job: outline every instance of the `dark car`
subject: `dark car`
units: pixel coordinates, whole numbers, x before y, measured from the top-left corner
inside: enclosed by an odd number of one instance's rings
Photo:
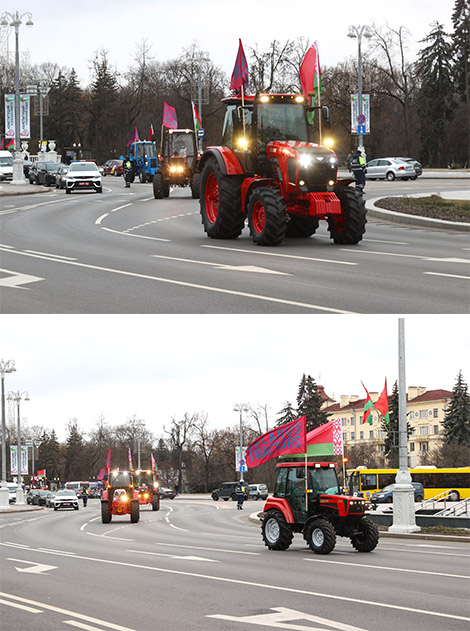
[[[160,498],[174,499],[176,496],[176,492],[173,490],[169,488],[163,487],[159,487],[158,492],[160,496]]]
[[[45,163],[39,163],[37,170],[36,179],[36,183],[41,185],[50,186],[55,186],[56,182],[56,174],[58,170],[61,165],[60,163],[44,162]]]
[[[393,491],[396,484],[390,484],[385,487],[380,491],[372,494],[369,500],[373,503],[393,503]],[[419,502],[423,501],[424,497],[424,492],[423,485],[420,483],[411,482],[414,490],[414,496],[415,502]]]
[[[33,164],[33,162],[28,160],[24,160],[23,163],[23,172],[25,177],[28,178],[30,169]]]
[[[212,494],[212,499],[217,502],[221,497],[225,502],[232,498],[232,502],[237,500],[236,489],[239,482],[226,482],[221,484],[220,488],[213,491]],[[248,486],[245,482],[245,487],[248,491]],[[247,499],[247,494],[245,494],[245,499]]]
[[[26,499],[27,504],[37,504],[37,496],[38,496],[41,489],[30,489],[27,494]]]
[[[114,159],[113,160],[109,160],[103,164],[101,168],[103,169],[102,174],[104,176],[108,175],[112,175],[119,176],[123,174],[123,160]]]
[[[62,189],[65,188],[65,176],[69,169],[69,165],[60,164],[59,168],[56,173],[55,176],[55,184],[56,188]]]
[[[39,506],[46,506],[46,502],[51,492],[48,490],[44,490],[40,489],[38,494],[33,497],[33,499],[32,503]]]

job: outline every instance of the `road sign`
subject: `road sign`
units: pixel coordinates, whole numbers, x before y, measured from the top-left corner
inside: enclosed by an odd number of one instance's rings
[[[201,127],[198,131],[198,138],[203,138],[205,133],[204,129],[202,128]]]
[[[363,114],[362,114],[357,117],[357,120],[360,125],[364,125],[366,122],[366,116]]]
[[[366,133],[366,125],[364,124],[359,124],[357,128],[357,133],[360,135],[365,135]]]

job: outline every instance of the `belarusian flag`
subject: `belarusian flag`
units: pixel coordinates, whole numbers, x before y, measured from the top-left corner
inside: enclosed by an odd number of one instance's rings
[[[191,102],[192,104],[193,120],[196,137],[198,137],[198,133],[199,131],[202,127],[202,125],[199,114],[195,106],[194,102]]]
[[[341,455],[344,453],[343,445],[342,422],[340,417],[324,424],[317,428],[307,433],[306,438],[307,447],[306,450],[306,455],[313,457]],[[304,453],[297,453],[287,456],[279,456],[282,458],[293,457],[306,457]]]
[[[385,422],[388,425],[390,421],[389,412],[388,402],[387,385],[387,381],[385,378],[385,383],[384,388],[377,401],[374,406],[382,415]]]
[[[362,382],[361,382],[367,394],[366,402],[365,402],[363,415],[364,413],[362,424],[363,422],[363,424],[367,422],[371,425],[372,425],[372,420],[371,411],[374,406],[374,405],[367,390]]]
[[[42,469],[44,470],[38,470],[37,472],[37,476],[36,476],[39,480],[39,478],[44,479],[46,478],[46,469]]]
[[[154,470],[155,474],[158,470],[158,467],[154,458],[153,454],[151,454],[151,466],[153,472]]]
[[[133,471],[133,466],[131,452],[130,448],[128,448],[128,456],[129,470]]]

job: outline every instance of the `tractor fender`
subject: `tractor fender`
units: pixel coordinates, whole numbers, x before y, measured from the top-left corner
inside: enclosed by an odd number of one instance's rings
[[[246,201],[249,197],[252,191],[256,188],[262,186],[267,186],[276,187],[280,189],[279,183],[269,178],[256,177],[254,178],[247,178],[243,180],[241,188],[241,199],[242,209],[245,214],[247,210],[246,205]]]
[[[293,514],[290,506],[288,502],[285,498],[269,497],[268,498],[264,507],[264,513],[271,509],[276,509],[282,513],[287,523],[294,524],[295,522]]]
[[[244,175],[244,170],[238,158],[230,148],[223,146],[216,147],[209,147],[204,153],[198,165],[198,169],[201,173],[206,162],[211,156],[216,158],[221,172],[224,175]]]

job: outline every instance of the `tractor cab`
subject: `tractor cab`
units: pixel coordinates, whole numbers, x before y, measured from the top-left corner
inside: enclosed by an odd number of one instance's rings
[[[172,172],[181,173],[178,167],[185,167],[189,166],[192,169],[195,165],[198,157],[198,153],[195,134],[193,130],[187,129],[168,129],[164,128],[163,143],[161,156],[164,160],[169,162],[170,171],[172,166],[177,168]]]
[[[159,157],[159,171],[153,182],[154,198],[159,199],[169,196],[170,188],[177,186],[181,187],[190,186],[193,199],[199,197],[200,175],[198,168],[200,156],[198,151],[196,138],[194,130],[188,129],[170,129],[163,127]]]
[[[139,498],[139,504],[142,505],[151,504],[154,511],[160,508],[159,484],[156,477],[156,472],[149,470],[135,470],[136,482],[136,487]]]

